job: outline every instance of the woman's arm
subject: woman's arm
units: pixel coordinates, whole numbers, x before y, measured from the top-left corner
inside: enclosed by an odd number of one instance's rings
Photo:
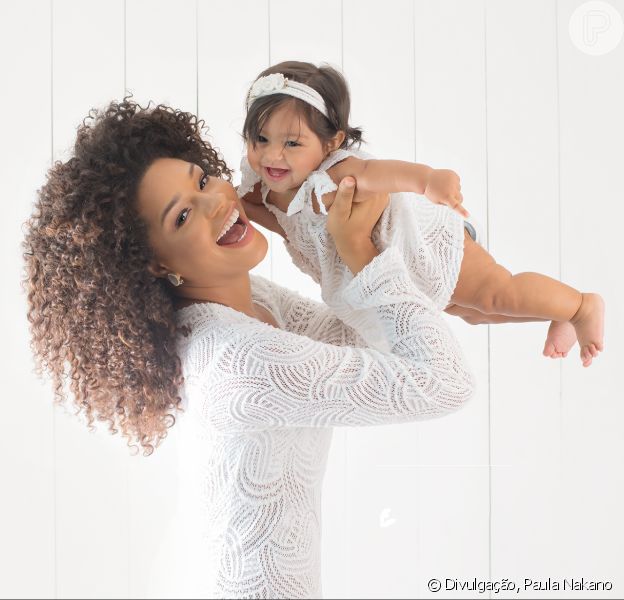
[[[197,365],[197,371],[187,374],[195,391],[190,401],[202,403],[200,409],[210,426],[225,434],[248,432],[284,427],[368,426],[407,422],[441,416],[459,409],[474,395],[475,383],[462,351],[440,312],[411,280],[399,251],[391,246],[361,269],[336,298],[352,312],[357,332],[364,338],[372,335],[383,337],[388,350],[335,345],[260,324],[252,331],[248,325],[230,331],[224,340],[222,328],[213,336],[201,336],[191,349],[188,364]]]
[[[398,423],[436,417],[459,409],[474,393],[475,383],[462,351],[440,312],[433,303],[412,281],[399,250],[391,246],[379,254],[375,247],[371,261],[361,266],[357,248],[370,233],[387,200],[381,195],[370,205],[352,204],[354,187],[340,184],[336,200],[328,215],[327,228],[334,239],[341,255],[355,275],[340,287],[331,299],[332,309],[347,316],[352,329],[372,348],[335,345],[265,325],[252,332],[248,326],[229,332],[225,339],[219,334],[221,347],[215,349],[216,340],[201,336],[189,363],[201,367],[188,378],[200,384],[201,411],[213,427],[223,433],[238,433],[284,427],[312,427],[368,425]],[[309,313],[291,318],[291,330],[298,329],[292,323],[305,321],[308,326],[327,333],[322,317],[314,326]],[[348,326],[340,323],[341,338],[347,338]],[[278,296],[285,289],[275,285]]]

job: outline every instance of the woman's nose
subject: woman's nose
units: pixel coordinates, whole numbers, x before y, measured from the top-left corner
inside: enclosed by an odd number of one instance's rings
[[[225,214],[230,210],[232,202],[223,192],[214,192],[213,193],[201,195],[201,204],[205,213],[208,218],[212,219],[218,216],[220,213]]]

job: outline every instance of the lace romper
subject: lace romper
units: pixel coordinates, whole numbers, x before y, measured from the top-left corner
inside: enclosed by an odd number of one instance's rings
[[[456,285],[463,256],[464,227],[478,244],[483,243],[480,228],[472,217],[467,221],[447,206],[434,204],[425,197],[411,192],[390,194],[390,201],[373,230],[372,239],[380,251],[392,245],[398,247],[405,260],[412,278],[416,285],[428,295],[441,310],[447,308]],[[288,238],[284,243],[295,265],[322,286],[322,299],[331,306],[331,298],[352,275],[339,257],[332,239],[325,229],[326,209],[320,197],[338,188],[327,172],[329,168],[350,156],[366,159],[374,158],[363,151],[340,149],[331,153],[303,183],[285,213],[267,201],[269,188],[262,181],[261,188],[263,203],[276,217]],[[241,163],[242,182],[238,189],[239,198],[248,193],[261,179],[250,167],[247,157],[243,156]],[[313,192],[318,200],[320,215],[314,212],[312,197]],[[337,315],[348,320],[349,315]]]

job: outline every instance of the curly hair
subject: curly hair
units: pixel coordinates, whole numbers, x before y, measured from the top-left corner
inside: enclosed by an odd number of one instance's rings
[[[172,292],[168,282],[149,273],[147,267],[153,256],[147,237],[147,227],[138,214],[136,200],[138,184],[150,164],[159,157],[177,158],[198,164],[209,174],[231,180],[231,171],[215,148],[201,138],[203,121],[192,114],[161,105],[143,108],[128,95],[120,103],[112,102],[103,111],[92,108],[79,127],[72,155],[66,162],[56,161],[48,171],[44,185],[38,189],[33,211],[25,225],[24,254],[25,269],[22,287],[27,294],[30,343],[35,359],[35,372],[40,377],[44,368],[52,377],[55,404],[66,402],[63,384],[69,375],[76,416],[84,410],[90,430],[95,420],[108,422],[110,433],[121,431],[134,455],[139,451],[135,441],[142,446],[144,456],[149,456],[167,435],[167,429],[175,424],[175,410],[183,411],[178,391],[184,380],[180,360],[176,353],[177,335],[188,335],[188,328],[176,325]]]

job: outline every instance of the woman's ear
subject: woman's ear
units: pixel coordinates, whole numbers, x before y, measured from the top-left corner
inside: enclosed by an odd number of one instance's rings
[[[165,278],[170,271],[164,266],[154,260],[149,263],[147,269],[150,274],[158,278]]]
[[[345,131],[340,130],[336,133],[334,137],[329,140],[326,144],[326,151],[331,152],[337,149],[341,146],[345,139],[346,135]]]

